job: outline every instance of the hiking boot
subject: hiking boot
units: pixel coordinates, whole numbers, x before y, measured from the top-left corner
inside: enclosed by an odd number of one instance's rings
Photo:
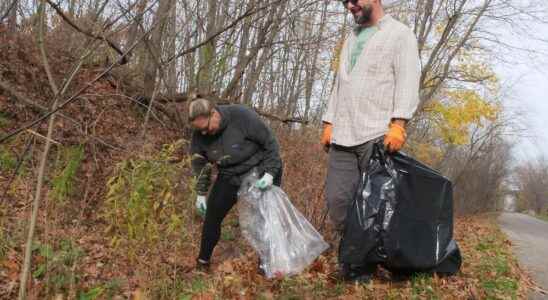
[[[341,264],[343,265],[339,265],[338,269],[334,272],[329,275],[331,278],[338,282],[343,282],[348,280],[349,278],[350,269],[349,264]]]
[[[195,270],[206,273],[209,272],[210,268],[210,263],[211,262],[200,259],[197,259],[196,264]]]
[[[369,284],[367,283],[371,282],[372,276],[372,274],[367,274],[367,273],[365,274],[358,275],[355,277],[350,278],[352,279],[347,280],[347,282],[355,283],[360,284]]]
[[[258,268],[257,272],[259,275],[266,276],[265,267],[260,258],[258,260],[258,264],[257,268]]]
[[[371,267],[367,267],[359,265],[353,265],[345,263],[341,265],[339,270],[333,276],[337,281],[341,282],[345,282],[365,284],[370,282],[373,274],[371,271]]]

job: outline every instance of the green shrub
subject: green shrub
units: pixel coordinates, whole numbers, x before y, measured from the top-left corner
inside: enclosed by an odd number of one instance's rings
[[[109,224],[109,231],[114,233],[112,244],[116,245],[123,240],[142,242],[154,242],[174,232],[180,233],[184,222],[181,206],[182,201],[177,196],[181,178],[179,174],[181,163],[176,164],[169,161],[179,144],[167,145],[155,155],[146,155],[125,160],[119,163],[107,183],[107,193],[103,215]]]
[[[5,171],[9,171],[14,170],[17,165],[17,160],[16,155],[12,154],[10,150],[5,148],[5,147],[0,146],[0,170]]]
[[[63,153],[63,157],[60,169],[55,176],[52,181],[52,194],[54,198],[61,202],[65,200],[73,193],[74,189],[74,183],[78,169],[81,163],[84,158],[84,150],[83,146],[77,146],[64,149]]]
[[[79,291],[77,298],[79,300],[85,300],[106,299],[112,299],[120,290],[121,286],[121,282],[117,277],[105,283],[98,285],[84,291]]]
[[[78,284],[80,278],[75,270],[78,265],[79,261],[84,255],[83,250],[76,246],[69,240],[63,238],[55,248],[51,245],[38,243],[33,246],[33,250],[36,254],[35,264],[32,274],[33,278],[45,281],[45,289],[46,294],[66,293],[70,288]]]

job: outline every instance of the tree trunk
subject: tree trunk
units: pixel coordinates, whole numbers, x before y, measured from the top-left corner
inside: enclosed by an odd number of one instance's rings
[[[200,92],[210,92],[212,89],[214,67],[213,64],[215,62],[216,50],[216,39],[211,39],[205,46],[200,49],[198,76],[198,88]],[[214,0],[208,0],[208,7],[206,31],[206,38],[212,36],[216,31],[217,25],[218,5],[217,7],[218,1]]]
[[[142,15],[146,6],[148,2],[148,0],[140,0],[139,4],[137,6],[137,10],[136,15],[128,31],[127,43],[125,48],[127,48],[134,44],[141,32],[140,27],[141,29],[143,17]]]
[[[167,43],[166,50],[168,57],[175,56],[176,50],[176,12],[177,6],[175,1],[170,11],[168,27]],[[167,93],[170,97],[176,94],[178,89],[177,78],[177,64],[179,60],[178,58],[170,63],[167,69],[166,79],[166,83]]]
[[[252,68],[250,74],[247,79],[246,86],[244,93],[244,101],[247,105],[251,103],[255,92],[260,75],[264,67],[271,57],[271,53],[270,49],[264,49],[261,54],[257,62],[255,63],[254,68]],[[274,22],[270,30],[266,44],[267,45],[271,44],[279,34],[279,28],[282,20],[282,16],[289,1],[283,1],[274,6],[271,11],[267,23]],[[260,37],[257,38],[260,40]],[[257,46],[259,46],[257,42]]]
[[[241,90],[240,83],[242,76],[251,59],[256,56],[259,51],[259,47],[252,49],[253,53],[247,54],[248,48],[250,41],[250,33],[253,17],[248,17],[242,26],[242,32],[240,40],[239,49],[237,57],[237,61],[236,66],[234,71],[234,75],[223,94],[223,98],[231,98],[237,96],[241,94]],[[248,10],[255,6],[255,0],[250,0],[247,5],[246,9]]]
[[[153,25],[154,27],[151,33],[151,37],[148,43],[149,48],[147,52],[144,74],[144,96],[150,100],[156,87],[156,83],[159,67],[158,63],[162,53],[163,45],[163,39],[170,10],[172,6],[173,0],[160,0],[158,9],[154,17]]]

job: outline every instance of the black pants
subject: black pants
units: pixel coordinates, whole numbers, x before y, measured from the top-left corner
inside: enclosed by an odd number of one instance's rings
[[[358,188],[361,175],[366,169],[370,158],[373,154],[374,144],[382,142],[383,136],[360,145],[350,147],[346,147],[338,145],[331,145],[329,153],[329,160],[328,171],[326,181],[326,198],[329,216],[334,224],[337,231],[342,239],[347,213],[351,207]],[[370,274],[375,272],[377,265],[372,262],[367,264],[351,265],[349,264],[341,266],[346,278],[351,279],[358,277],[365,274]]]
[[[218,177],[213,186],[207,200],[207,206],[205,220],[203,224],[199,258],[200,260],[209,261],[212,255],[213,251],[219,240],[221,232],[221,226],[222,222],[232,207],[236,204],[239,185],[230,184],[232,178],[226,178]],[[281,185],[282,172],[281,169],[279,173],[274,179],[274,185],[279,186]]]
[[[345,147],[333,144],[329,151],[328,172],[327,170],[325,197],[327,204],[329,217],[335,226],[335,229],[342,235],[348,211],[352,204],[355,195],[358,188],[362,172],[365,168],[372,154],[375,140],[356,146],[350,147]]]

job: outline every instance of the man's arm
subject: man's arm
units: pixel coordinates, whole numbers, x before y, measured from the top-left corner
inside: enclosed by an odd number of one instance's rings
[[[419,98],[420,65],[417,42],[415,35],[408,29],[400,39],[400,44],[397,48],[394,63],[395,84],[394,103],[394,108],[392,116],[392,120],[407,120],[411,119],[418,105]]]
[[[415,36],[410,30],[406,30],[398,40],[399,44],[396,49],[396,53],[394,61],[395,90],[394,95],[394,107],[391,120],[388,131],[384,139],[384,146],[390,152],[395,152],[400,150],[403,146],[407,138],[405,127],[407,123],[407,120],[411,119],[418,105],[419,99],[419,89],[420,71],[417,41]]]
[[[337,77],[336,77],[334,85],[330,95],[328,99],[327,108],[322,119],[323,123],[333,124],[336,108],[337,102],[336,104],[338,90],[339,86],[339,80],[338,76],[336,75]]]

